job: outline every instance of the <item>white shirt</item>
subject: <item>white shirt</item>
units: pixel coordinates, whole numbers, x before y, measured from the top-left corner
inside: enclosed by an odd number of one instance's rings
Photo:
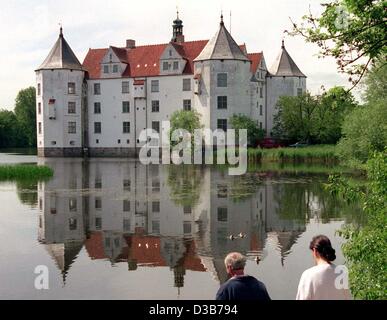
[[[295,300],[351,300],[350,289],[336,288],[335,283],[340,274],[334,272],[336,267],[334,264],[320,264],[306,270],[302,275],[299,283],[297,296]]]

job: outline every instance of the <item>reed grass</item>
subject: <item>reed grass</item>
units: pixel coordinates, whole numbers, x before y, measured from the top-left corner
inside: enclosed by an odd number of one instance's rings
[[[53,176],[53,171],[50,167],[46,166],[28,165],[19,164],[17,165],[0,165],[0,180],[4,181],[5,180],[25,180],[40,179],[44,179],[49,178]]]

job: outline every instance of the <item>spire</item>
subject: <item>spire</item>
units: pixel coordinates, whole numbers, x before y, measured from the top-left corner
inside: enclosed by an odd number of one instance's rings
[[[76,56],[67,42],[64,38],[62,25],[60,25],[60,30],[59,37],[49,54],[45,60],[42,64],[36,71],[43,70],[60,69],[83,70],[82,66]]]
[[[173,42],[177,42],[179,43],[184,42],[183,27],[183,22],[179,17],[179,11],[177,6],[177,17],[173,22],[173,36],[171,41]]]
[[[240,47],[235,41],[224,25],[223,17],[223,13],[222,11],[220,24],[219,29],[215,35],[207,44],[203,50],[199,55],[194,61],[215,60],[234,60],[249,61],[248,57],[245,54]]]
[[[287,51],[285,47],[285,41],[283,37],[282,41],[281,50],[279,55],[278,56],[271,69],[270,72],[272,76],[295,77],[306,77],[300,70]]]

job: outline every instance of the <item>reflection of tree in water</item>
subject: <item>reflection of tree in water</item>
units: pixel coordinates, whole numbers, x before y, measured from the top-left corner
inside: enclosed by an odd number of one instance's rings
[[[323,223],[327,223],[331,220],[344,220],[347,222],[356,222],[360,224],[361,214],[361,210],[358,204],[353,204],[349,205],[340,199],[330,194],[321,182],[311,182],[307,183],[289,183],[277,184],[273,186],[273,196],[275,201],[278,205],[277,211],[279,216],[284,219],[291,220],[298,220],[307,222],[309,219],[317,217]]]
[[[168,168],[168,184],[171,190],[170,195],[171,199],[179,206],[188,206],[192,208],[198,204],[200,197],[200,192],[202,187],[204,171],[201,167],[190,165],[170,165]]]
[[[22,204],[28,205],[32,207],[36,207],[38,202],[38,194],[37,187],[38,183],[35,179],[35,181],[31,180],[17,180],[16,183],[17,195]]]
[[[229,190],[228,196],[232,201],[237,202],[242,202],[249,199],[256,193],[258,189],[261,185],[262,181],[254,175],[249,174],[242,176],[234,176],[230,177],[230,181],[228,182]]]

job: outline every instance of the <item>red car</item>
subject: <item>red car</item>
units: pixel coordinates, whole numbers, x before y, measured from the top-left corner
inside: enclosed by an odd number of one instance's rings
[[[270,138],[265,138],[258,143],[258,147],[265,148],[275,148],[284,147],[284,145],[280,142],[274,139]]]

